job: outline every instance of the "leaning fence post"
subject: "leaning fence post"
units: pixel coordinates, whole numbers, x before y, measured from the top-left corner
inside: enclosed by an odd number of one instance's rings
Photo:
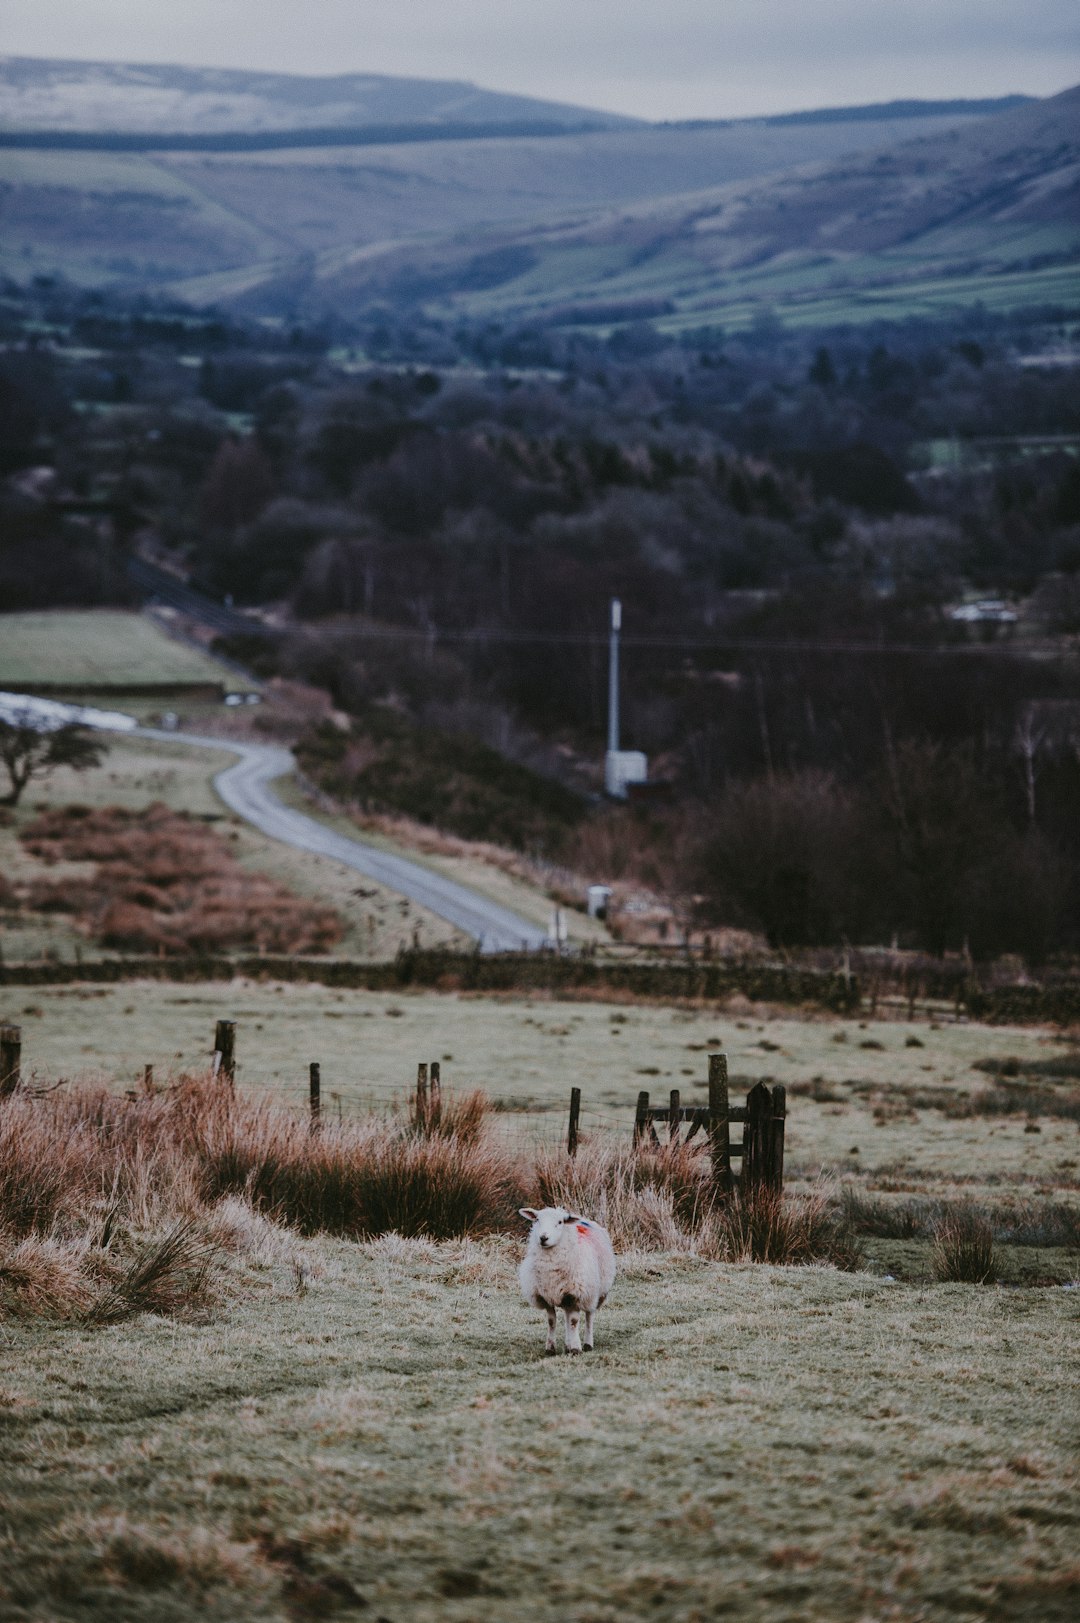
[[[719,1192],[726,1194],[730,1191],[731,1181],[728,1082],[727,1058],[724,1052],[709,1054],[709,1141],[714,1185]]]
[[[576,1155],[578,1146],[580,1109],[581,1099],[581,1088],[574,1086],[571,1090],[567,1145],[568,1154],[572,1157]]]
[[[321,1079],[320,1064],[312,1061],[309,1066],[309,1089],[310,1123],[313,1132],[318,1130],[321,1113]]]
[[[441,1065],[439,1061],[431,1061],[430,1066],[430,1081],[429,1102],[431,1125],[437,1127],[441,1119]]]
[[[16,1025],[2,1025],[0,1029],[0,1097],[14,1093],[19,1086],[21,1073],[21,1028]]]
[[[234,1021],[221,1019],[217,1021],[215,1030],[213,1071],[215,1076],[221,1075],[230,1083],[234,1082],[235,1070],[235,1045],[236,1025]]]
[[[643,1090],[638,1093],[633,1138],[633,1143],[638,1146],[647,1132],[649,1122],[649,1091]]]

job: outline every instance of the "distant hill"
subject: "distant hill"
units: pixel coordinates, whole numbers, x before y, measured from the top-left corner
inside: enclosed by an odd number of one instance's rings
[[[0,57],[0,131],[137,136],[193,134],[203,138],[225,133],[245,135],[361,128],[371,126],[518,124],[608,128],[630,127],[636,120],[527,97],[484,90],[466,82],[413,79],[371,74],[313,76],[190,67],[9,57]]]
[[[0,271],[17,279],[54,272],[88,285],[175,292],[199,304],[219,303],[266,315],[358,308],[368,299],[468,313],[600,327],[644,316],[668,327],[746,324],[771,307],[786,320],[816,322],[938,308],[944,301],[1075,303],[1077,93],[1044,101],[897,103],[742,120],[652,126],[459,84],[358,75],[334,78],[0,58]],[[16,139],[86,142],[111,150],[26,150],[4,145]]]
[[[397,298],[466,313],[604,326],[637,308],[670,329],[718,322],[739,326],[768,310],[794,321],[858,320],[870,315],[918,313],[974,299],[999,307],[1043,303],[1080,309],[1080,94],[1080,88],[931,135],[760,178],[592,213],[535,230],[504,231],[424,248],[396,248],[314,268],[310,293],[334,306],[366,297]]]

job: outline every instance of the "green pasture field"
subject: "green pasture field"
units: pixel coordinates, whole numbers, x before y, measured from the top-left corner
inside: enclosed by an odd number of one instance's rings
[[[87,687],[95,688],[216,682],[235,692],[255,691],[252,683],[199,650],[171,638],[148,616],[135,612],[111,610],[58,610],[7,614],[0,617],[0,686],[27,688],[39,683],[74,694]]]
[[[209,1322],[176,1322],[149,1315],[110,1329],[17,1328],[0,1345],[4,1511],[0,1542],[0,1607],[12,1621],[288,1620],[359,1615],[402,1623],[502,1623],[511,1617],[613,1623],[626,1618],[776,1620],[1066,1623],[1076,1608],[1076,1386],[1063,1379],[1063,1361],[1078,1332],[1076,1292],[905,1285],[832,1270],[723,1265],[648,1253],[625,1258],[590,1357],[543,1359],[541,1320],[517,1298],[515,1240],[434,1244],[388,1237],[363,1245],[284,1238],[261,1259],[237,1263]]]

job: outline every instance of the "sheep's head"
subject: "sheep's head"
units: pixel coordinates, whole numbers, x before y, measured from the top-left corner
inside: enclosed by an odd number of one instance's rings
[[[570,1233],[576,1237],[578,1230],[586,1231],[589,1226],[586,1219],[563,1208],[554,1207],[537,1210],[530,1208],[519,1208],[519,1214],[533,1226],[531,1238],[535,1238],[542,1249],[551,1250]]]

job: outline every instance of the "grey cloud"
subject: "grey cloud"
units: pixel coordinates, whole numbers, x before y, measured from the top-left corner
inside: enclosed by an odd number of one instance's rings
[[[475,80],[491,87],[609,106],[651,117],[721,114],[908,95],[991,94],[1016,89],[1047,93],[1080,77],[1080,21],[1074,0],[876,0],[753,0],[501,0],[323,0],[301,7],[293,0],[186,0],[183,8],[145,0],[6,0],[0,45],[20,54],[168,61],[311,72],[369,71]]]

